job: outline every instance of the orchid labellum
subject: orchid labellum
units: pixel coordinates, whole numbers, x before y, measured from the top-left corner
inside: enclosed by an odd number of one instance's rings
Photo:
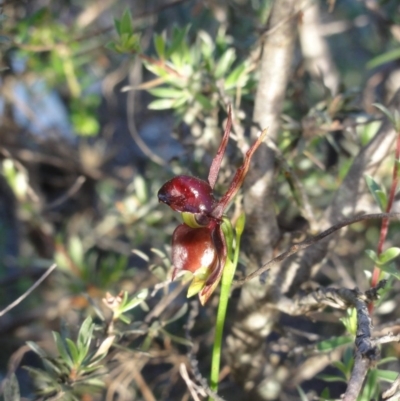
[[[182,271],[189,271],[193,273],[194,278],[188,292],[188,297],[198,293],[202,305],[206,303],[220,281],[227,257],[227,243],[222,228],[224,211],[237,193],[241,186],[247,173],[252,156],[264,139],[266,131],[261,134],[256,141],[246,153],[242,166],[238,168],[227,192],[218,201],[214,196],[213,191],[229,138],[232,122],[232,113],[229,107],[227,123],[222,141],[211,165],[207,181],[194,177],[183,175],[175,177],[164,184],[158,192],[158,199],[169,206],[174,210],[182,213],[184,223],[179,225],[173,233],[172,246],[173,279]]]

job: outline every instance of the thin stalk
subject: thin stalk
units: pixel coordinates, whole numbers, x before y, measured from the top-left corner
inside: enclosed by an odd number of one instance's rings
[[[238,262],[240,245],[240,238],[243,230],[244,222],[244,215],[242,215],[241,223],[236,225],[236,240],[233,260],[231,260],[230,255],[228,255],[221,281],[221,291],[217,315],[216,324],[214,343],[212,355],[210,381],[210,388],[216,393],[218,389],[222,345],[223,332],[226,316],[227,309],[232,283]],[[209,401],[213,401],[213,397],[209,397]]]

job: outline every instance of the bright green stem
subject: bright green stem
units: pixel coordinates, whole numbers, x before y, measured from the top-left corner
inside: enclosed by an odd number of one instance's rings
[[[223,332],[231,286],[237,266],[240,246],[240,238],[243,230],[244,220],[244,215],[242,215],[240,223],[236,228],[236,241],[233,259],[228,254],[221,281],[221,291],[217,315],[215,335],[212,357],[210,381],[211,383],[210,388],[217,393],[218,386],[220,367]],[[209,401],[213,401],[213,398],[209,396]]]

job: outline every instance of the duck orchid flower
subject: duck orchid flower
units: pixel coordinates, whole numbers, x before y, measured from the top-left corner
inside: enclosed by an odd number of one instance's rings
[[[223,227],[227,219],[222,215],[239,190],[247,173],[252,156],[263,140],[266,134],[266,129],[261,133],[255,142],[246,153],[243,163],[237,170],[227,191],[219,200],[215,197],[213,191],[227,145],[232,125],[232,117],[231,108],[228,108],[228,118],[224,134],[217,153],[212,162],[207,181],[195,177],[184,175],[176,176],[164,184],[157,193],[159,201],[166,204],[176,211],[181,212],[184,222],[175,229],[172,239],[172,262],[173,266],[172,279],[174,280],[181,271],[190,271],[194,277],[188,291],[188,297],[199,293],[200,302],[204,305],[210,297],[220,281],[227,257],[229,245]]]

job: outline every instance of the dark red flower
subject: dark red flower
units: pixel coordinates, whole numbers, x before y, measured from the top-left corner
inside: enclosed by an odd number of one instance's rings
[[[228,190],[218,202],[213,195],[213,190],[229,138],[232,121],[231,108],[228,112],[228,119],[223,138],[217,153],[212,162],[207,182],[198,178],[184,175],[175,177],[163,185],[158,193],[159,201],[165,203],[174,210],[182,213],[184,223],[179,225],[173,233],[172,246],[173,279],[182,271],[189,271],[193,273],[194,277],[192,284],[189,288],[189,295],[193,295],[198,292],[200,300],[203,305],[209,298],[221,279],[227,256],[227,248],[226,239],[221,228],[223,213],[240,188],[250,165],[251,158],[265,136],[266,130],[262,133],[246,154],[242,166],[238,168]]]

